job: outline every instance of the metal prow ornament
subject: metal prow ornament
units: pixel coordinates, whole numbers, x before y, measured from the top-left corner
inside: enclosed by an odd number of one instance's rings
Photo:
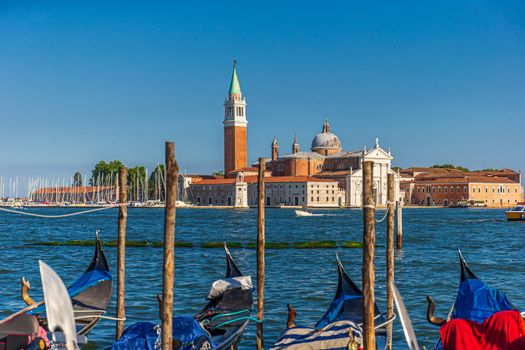
[[[295,327],[296,310],[295,310],[291,304],[287,304],[288,311],[287,328],[290,329]]]
[[[21,291],[21,296],[25,303],[29,306],[30,306],[36,303],[29,295],[30,285],[30,283],[28,279],[27,281],[23,275],[21,278],[21,286],[22,284]]]
[[[427,301],[428,305],[427,312],[427,321],[432,324],[439,326],[441,326],[446,323],[446,319],[440,318],[434,316],[435,308],[435,304],[433,299],[431,296],[427,296]]]

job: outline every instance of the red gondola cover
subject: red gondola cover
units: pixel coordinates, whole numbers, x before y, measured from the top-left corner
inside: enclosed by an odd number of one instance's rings
[[[513,310],[497,312],[482,323],[461,319],[453,319],[441,327],[440,332],[441,338],[443,345],[443,350],[520,350],[525,349],[525,324],[519,312]]]

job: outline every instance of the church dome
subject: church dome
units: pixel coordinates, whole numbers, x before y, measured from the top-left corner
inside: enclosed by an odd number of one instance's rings
[[[340,151],[342,149],[340,140],[335,134],[331,133],[329,124],[326,119],[323,125],[323,131],[315,136],[312,142],[311,149],[314,152],[323,153],[327,153],[323,151],[330,151],[329,154]]]

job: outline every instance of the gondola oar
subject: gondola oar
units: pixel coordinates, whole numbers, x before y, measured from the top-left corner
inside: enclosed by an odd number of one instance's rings
[[[410,350],[418,350],[420,349],[418,345],[416,336],[413,328],[411,322],[408,312],[405,306],[401,296],[397,288],[393,282],[390,287],[392,287],[394,300],[398,311],[399,316],[408,345]]]
[[[72,303],[67,290],[61,279],[56,272],[45,263],[39,259],[40,269],[45,305],[49,331],[53,334],[53,340],[57,342],[57,332],[62,332],[65,338],[64,342],[67,350],[75,350],[78,348],[77,343],[77,335],[75,329],[74,313]]]

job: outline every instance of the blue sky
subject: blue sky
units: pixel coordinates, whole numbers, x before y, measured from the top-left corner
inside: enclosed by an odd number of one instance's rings
[[[304,150],[318,131],[326,114],[346,150],[361,149],[379,137],[382,146],[392,148],[396,165],[405,167],[450,162],[471,168],[504,167],[525,170],[523,143],[525,115],[525,3],[521,1],[380,1],[304,2],[211,2],[5,1],[0,3],[0,177],[29,176],[67,177],[77,170],[87,174],[98,160],[121,159],[127,166],[144,165],[151,169],[163,160],[164,140],[176,141],[179,164],[190,173],[209,172],[222,169],[222,106],[229,84],[233,58],[237,59],[240,82],[248,103],[249,159],[268,155],[274,133],[278,138],[282,152],[289,152],[295,133]]]

